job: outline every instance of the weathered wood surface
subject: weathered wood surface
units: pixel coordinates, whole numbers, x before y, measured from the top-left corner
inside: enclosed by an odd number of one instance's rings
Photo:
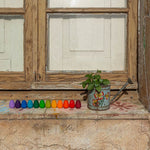
[[[84,119],[89,120],[98,119],[96,120],[107,119],[111,120],[114,119],[135,119],[144,120],[148,119],[150,115],[146,109],[144,107],[138,100],[138,93],[133,95],[133,93],[129,95],[122,95],[120,99],[118,101],[111,105],[110,109],[106,111],[92,111],[87,108],[87,102],[83,101],[82,102],[82,108],[80,109],[60,109],[56,108],[56,109],[51,108],[47,109],[46,108],[42,109],[21,109],[23,108],[17,109],[9,109],[9,101],[7,100],[1,100],[0,103],[0,120],[12,120],[17,119],[21,120],[28,119]],[[45,99],[51,99],[49,100],[60,98],[60,95],[57,93],[55,97],[48,97],[48,94],[45,93]],[[72,99],[76,100],[77,96],[71,98],[69,94],[68,99],[68,100]],[[38,95],[37,95],[36,99],[40,100],[40,96]]]
[[[25,12],[23,8],[0,8],[0,14],[8,14],[6,15],[11,14],[11,15],[14,14],[12,15],[16,14],[14,15],[19,14],[25,14]]]
[[[150,125],[149,121],[131,120],[100,120],[99,121],[95,120],[65,120],[26,120],[18,121],[0,121],[0,150],[12,150],[12,148],[15,150],[150,150]]]
[[[84,100],[84,96],[86,96],[86,94],[84,95],[79,95],[86,92],[84,91],[62,91],[56,90],[58,91],[0,91],[0,100],[5,100],[18,99],[23,100],[23,99],[27,100],[32,99],[32,100],[37,99],[53,99],[57,100],[62,99],[62,100],[69,99],[75,99]],[[138,95],[137,91],[125,91],[119,95],[121,97],[119,98],[124,98],[128,99],[132,98],[136,100],[137,98],[138,100]],[[113,97],[117,92],[118,91],[111,91],[111,97]]]
[[[149,59],[150,49],[150,38],[149,34],[150,30],[150,23],[148,15],[149,17],[150,15],[150,1],[148,0],[141,0],[141,6],[140,4],[141,9],[140,16],[140,44],[138,62],[139,62],[138,69],[138,75],[139,89],[139,93],[140,99],[147,109],[150,111],[150,76],[149,77],[150,71]]]
[[[46,11],[48,13],[128,13],[129,9],[127,8],[47,8]]]
[[[50,89],[52,90],[56,89],[54,90],[68,89],[79,90],[83,89],[79,81],[77,82],[69,81],[71,82],[36,82],[32,84],[32,89]],[[126,82],[115,81],[111,81],[111,89],[118,89],[122,88],[122,87],[125,83]],[[127,89],[137,89],[137,82],[134,82],[134,84],[131,84],[127,86]]]
[[[19,81],[21,82],[26,80],[25,79],[24,73],[16,72],[11,72],[11,75],[10,72],[0,72],[0,82],[9,82],[13,81],[13,82],[17,81],[15,82]]]
[[[25,37],[25,47],[24,58],[25,56],[24,62],[25,60],[24,66],[26,78],[26,81],[29,82],[33,81],[34,77],[33,70],[33,27],[35,27],[31,25],[33,25],[33,8],[32,10],[33,5],[32,1],[28,0],[25,0],[25,27],[24,31]]]
[[[13,81],[15,82],[0,82],[0,90],[5,90],[3,89],[8,90],[30,90],[31,88],[31,83],[29,82],[17,82]]]
[[[45,81],[46,67],[46,38],[47,40],[46,35],[46,12],[45,14],[46,6],[46,0],[38,0],[38,54],[37,63],[38,61],[37,67],[38,71],[37,76],[38,74],[37,79],[39,81]]]
[[[7,82],[5,82],[6,80],[4,82],[0,82],[0,90],[83,90],[83,89],[80,83],[82,82],[15,82],[15,79],[14,82],[10,82],[11,79],[16,78],[11,76],[10,75],[10,79],[8,78]],[[111,89],[120,89],[125,83],[126,82],[115,81],[111,81]],[[136,82],[134,84],[130,85],[128,85],[126,89],[137,89],[137,85],[138,86]],[[8,75],[7,77],[9,77]],[[4,79],[6,79],[5,77]]]
[[[77,89],[81,88],[78,85],[76,86],[75,80],[81,81],[84,75],[72,75],[65,73],[56,74],[52,73],[50,74],[46,74],[46,82],[45,81],[45,53],[48,50],[44,51],[44,49],[46,44],[43,39],[46,39],[44,27],[45,29],[45,16],[43,13],[44,9],[47,13],[52,12],[74,12],[76,11],[82,13],[93,11],[93,12],[100,11],[104,13],[111,12],[117,12],[118,10],[123,11],[125,10],[129,15],[128,19],[129,21],[128,27],[129,27],[128,34],[129,32],[128,40],[130,40],[128,43],[128,49],[129,58],[127,61],[129,60],[128,67],[129,67],[128,72],[129,70],[128,74],[124,73],[125,74],[118,74],[114,75],[110,73],[110,77],[108,79],[112,80],[117,81],[127,80],[128,76],[132,78],[135,82],[136,84],[137,74],[137,47],[137,0],[132,0],[134,1],[129,1],[129,8],[100,8],[96,9],[94,8],[83,9],[75,8],[64,8],[50,9],[45,7],[45,1],[42,1],[39,8],[39,23],[41,27],[42,28],[38,31],[41,36],[38,38],[42,40],[37,40],[40,42],[39,45],[39,55],[38,59],[41,63],[38,64],[38,71],[39,69],[38,77],[38,81],[41,81],[46,83],[35,83],[32,88],[41,89]],[[112,88],[120,88],[115,83],[115,87],[113,86]],[[136,86],[134,86],[133,88],[134,90]],[[58,81],[62,83],[57,83]],[[56,83],[51,83],[51,82],[55,82]]]
[[[38,44],[38,4],[37,0],[33,0],[33,9],[32,7],[33,15],[33,60],[34,64],[33,62],[33,67],[34,79],[35,77],[34,81],[38,80],[37,79],[37,58],[38,60],[37,56]]]
[[[146,72],[145,72],[147,85],[146,86],[147,96],[148,104],[148,108],[150,111],[150,69],[149,71],[150,67],[150,16],[145,18],[146,26],[146,36],[145,34],[146,38],[146,44],[145,59],[146,62],[145,63]]]
[[[128,3],[129,8],[128,25],[128,74],[130,78],[134,81],[137,81],[137,32],[138,22],[137,24],[138,18],[138,1],[136,0],[129,0]]]
[[[74,82],[81,82],[86,79],[85,76],[87,73],[85,73],[78,71],[80,72],[72,72],[66,73],[68,72],[63,73],[59,72],[60,73],[47,73],[46,76],[46,81],[53,82],[71,82],[69,81]],[[102,73],[101,76],[102,78],[106,78],[110,80],[111,81],[118,81],[116,80],[123,81],[127,81],[128,76],[127,73],[121,72],[123,73]],[[89,73],[93,73],[94,72],[89,72]]]

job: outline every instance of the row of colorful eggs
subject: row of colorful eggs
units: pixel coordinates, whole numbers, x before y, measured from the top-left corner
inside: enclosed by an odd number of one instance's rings
[[[70,100],[70,102],[67,101],[69,100],[65,100],[64,103],[62,100],[58,100],[58,102],[55,100],[49,101],[51,100],[46,100],[46,104],[44,100],[40,100],[40,104],[38,101],[39,100],[34,100],[34,102],[31,101],[33,100],[29,100],[27,103],[24,99],[22,102],[22,103],[18,100],[17,99],[15,103],[14,100],[11,100],[9,103],[9,107],[12,108],[22,108],[24,109],[28,107],[29,108],[40,108],[38,107],[43,108],[64,108],[66,109],[70,107],[71,108],[75,108],[75,107],[79,109],[80,107],[81,109],[81,102],[82,101],[78,100],[75,102],[74,100]]]

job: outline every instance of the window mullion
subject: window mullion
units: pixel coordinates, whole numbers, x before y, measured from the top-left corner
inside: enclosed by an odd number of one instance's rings
[[[48,13],[128,13],[129,9],[127,8],[47,8],[46,11]]]

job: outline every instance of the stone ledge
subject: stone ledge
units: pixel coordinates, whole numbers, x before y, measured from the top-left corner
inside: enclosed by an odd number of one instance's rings
[[[123,98],[111,105],[109,110],[103,111],[93,111],[88,109],[87,107],[87,103],[84,101],[82,101],[82,108],[80,109],[63,109],[55,108],[57,109],[52,108],[46,109],[47,108],[41,109],[42,108],[34,109],[21,109],[23,108],[17,109],[10,109],[9,106],[9,101],[6,100],[0,101],[0,120],[18,120],[47,119],[71,119],[100,120],[147,120],[150,118],[150,114],[139,101],[138,99],[130,99],[129,97],[125,96]]]

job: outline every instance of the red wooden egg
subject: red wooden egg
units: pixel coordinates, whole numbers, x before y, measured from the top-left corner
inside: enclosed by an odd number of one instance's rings
[[[69,104],[67,100],[65,100],[63,105],[66,110],[69,106]]]
[[[74,108],[75,106],[74,100],[70,100],[70,105],[69,103],[70,108]]]
[[[79,109],[81,108],[81,102],[82,101],[78,100],[76,102],[76,108]]]

